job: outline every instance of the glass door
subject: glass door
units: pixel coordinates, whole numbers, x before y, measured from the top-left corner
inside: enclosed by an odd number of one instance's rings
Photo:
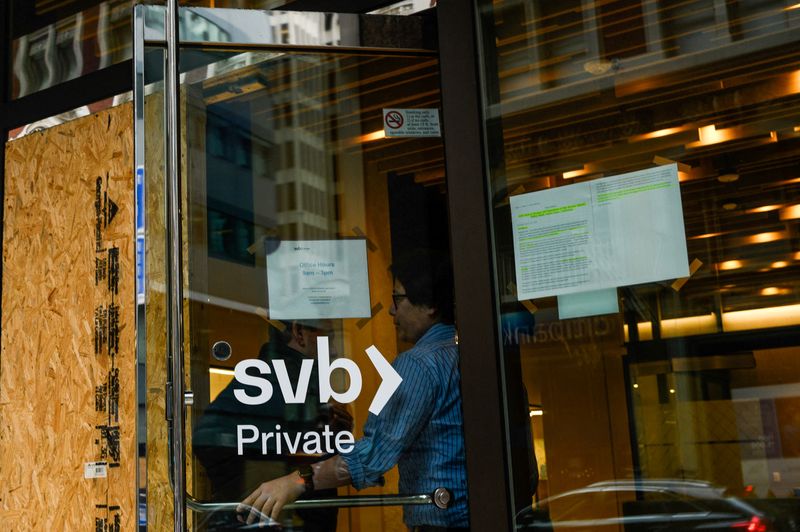
[[[139,182],[140,361],[144,362],[140,388],[141,522],[158,529],[168,528],[173,516],[173,487],[185,481],[188,526],[197,530],[247,529],[249,520],[289,530],[398,530],[407,525],[467,526],[464,454],[441,129],[438,61],[420,18],[181,8],[179,112],[180,116],[180,264],[184,375],[172,380],[168,325],[170,279],[168,205],[164,100],[164,8],[138,6],[137,11],[137,158]],[[265,482],[291,478],[303,486],[280,513],[269,500],[277,495]],[[179,386],[183,379],[184,405],[173,405],[164,383]],[[186,455],[176,456],[174,439],[182,427]],[[185,479],[175,478],[174,460],[184,460]]]

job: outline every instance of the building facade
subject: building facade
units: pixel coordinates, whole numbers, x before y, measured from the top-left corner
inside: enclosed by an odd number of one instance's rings
[[[407,391],[384,366],[423,340],[404,334],[404,311],[429,308],[441,322],[440,302],[420,302],[393,266],[422,249],[448,258],[452,277],[460,385],[444,397],[460,401],[456,459],[410,478],[409,469],[386,468],[380,484],[360,491],[348,483],[300,502],[277,519],[287,530],[400,530],[419,525],[464,526],[443,516],[465,503],[471,530],[798,530],[800,526],[800,5],[791,0],[502,0],[180,1],[176,49],[171,46],[168,7],[155,2],[13,0],[0,12],[4,197],[0,411],[0,524],[5,529],[237,530],[236,505],[263,483],[347,452],[332,443],[380,437],[404,394],[431,403],[402,444],[401,458],[438,445],[424,438],[444,400],[423,386]],[[421,262],[416,277],[431,274]]]

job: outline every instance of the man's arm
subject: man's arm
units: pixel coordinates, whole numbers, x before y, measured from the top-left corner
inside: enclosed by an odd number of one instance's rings
[[[240,520],[245,521],[245,512],[250,512],[246,517],[247,524],[251,524],[259,518],[257,512],[276,520],[285,505],[293,502],[306,492],[305,482],[297,470],[287,475],[263,483],[241,503],[237,508]],[[347,465],[338,454],[326,460],[311,465],[313,473],[313,484],[315,490],[329,489],[349,484],[351,479]]]
[[[387,403],[379,416],[370,414],[364,429],[364,437],[357,441],[353,450],[344,457],[338,455],[312,465],[314,471],[313,480],[315,490],[338,487],[352,483],[358,489],[378,483],[384,473],[396,464],[400,455],[413,444],[421,430],[428,422],[433,405],[433,382],[426,370],[411,359],[401,355],[393,365],[404,381]],[[299,498],[306,490],[304,481],[296,471],[288,475],[263,483],[241,503],[237,510],[241,514],[250,511],[246,522],[250,524],[258,520],[258,512],[275,520],[283,507]]]

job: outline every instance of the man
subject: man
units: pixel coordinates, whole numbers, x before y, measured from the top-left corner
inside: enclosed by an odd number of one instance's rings
[[[431,252],[416,251],[404,257],[392,266],[394,281],[393,303],[390,310],[400,340],[416,344],[413,348],[399,355],[392,365],[404,380],[378,416],[370,414],[364,428],[364,435],[349,454],[336,456],[263,484],[239,505],[240,519],[253,523],[261,515],[277,519],[283,506],[308,492],[351,484],[358,489],[379,484],[383,473],[398,463],[400,493],[431,493],[438,487],[446,487],[452,493],[452,503],[446,511],[431,505],[404,507],[404,520],[409,529],[416,531],[468,530],[468,521],[458,353],[455,336],[452,279],[449,261],[444,256]]]
[[[243,444],[243,452],[240,456],[236,447],[237,425],[252,425],[263,431],[273,430],[277,424],[292,433],[320,430],[327,424],[336,432],[352,429],[352,418],[342,405],[319,404],[318,376],[312,373],[305,403],[288,404],[277,399],[279,394],[266,404],[255,406],[243,404],[235,397],[234,390],[242,386],[232,381],[206,409],[194,428],[193,449],[207,473],[212,491],[212,501],[240,500],[264,479],[282,476],[297,467],[299,458],[278,453],[272,446],[268,456],[264,456],[259,442]],[[261,348],[259,358],[269,362],[280,360],[284,362],[290,380],[297,383],[303,360],[317,357],[317,336],[331,336],[332,326],[329,320],[304,320],[277,323],[281,328],[270,326],[270,341]],[[330,532],[336,530],[337,509],[300,510],[298,517],[305,531]],[[238,528],[238,522],[227,515],[213,515],[207,524],[210,530],[232,530]],[[273,373],[269,378],[274,389],[280,388]],[[317,493],[316,496],[335,496],[337,492]]]

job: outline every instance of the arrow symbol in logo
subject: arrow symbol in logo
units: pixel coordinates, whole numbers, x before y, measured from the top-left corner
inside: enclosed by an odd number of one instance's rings
[[[378,415],[399,386],[403,379],[388,362],[376,347],[373,345],[365,350],[367,355],[378,372],[382,379],[382,381],[368,409],[373,414]]]

